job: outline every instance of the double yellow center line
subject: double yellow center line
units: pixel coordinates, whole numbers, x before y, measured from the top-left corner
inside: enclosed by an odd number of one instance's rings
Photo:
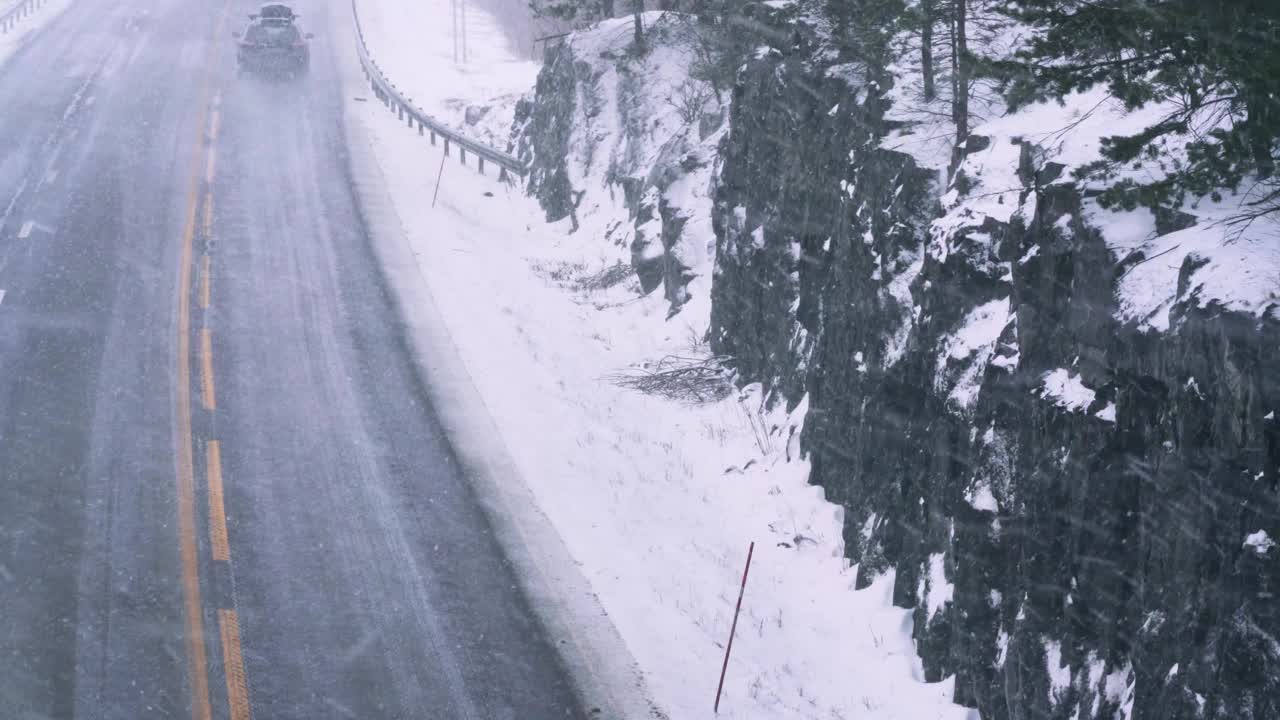
[[[175,442],[179,544],[183,590],[189,682],[193,720],[213,720],[199,568],[192,407],[191,349],[192,327],[192,273],[196,238],[198,231],[207,248],[213,232],[213,194],[217,139],[220,128],[220,98],[210,99],[216,45],[211,43],[206,61],[207,71],[201,96],[197,135],[186,203],[186,218],[182,232],[178,287],[178,323],[176,343]],[[230,720],[252,720],[241,646],[240,629],[235,607],[216,609]],[[230,544],[225,513],[221,445],[216,439],[207,439],[204,446],[210,546],[214,563],[230,563]],[[201,257],[198,301],[204,321],[199,332],[200,389],[201,403],[205,411],[213,414],[217,407],[214,377],[212,333],[208,323],[211,306],[212,261],[207,251]],[[224,6],[214,37],[220,36],[229,8]]]

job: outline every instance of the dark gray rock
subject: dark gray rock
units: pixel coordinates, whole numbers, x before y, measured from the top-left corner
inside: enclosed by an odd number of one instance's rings
[[[538,199],[549,223],[572,216],[577,200],[569,179],[567,164],[575,103],[576,67],[569,44],[563,43],[547,49],[544,68],[538,76],[534,99],[521,101],[517,107],[514,119],[517,139],[516,155],[530,167],[525,190]]]
[[[956,676],[955,700],[980,710],[984,720],[1110,719],[1127,707],[1130,719],[1280,719],[1280,549],[1259,553],[1242,545],[1248,532],[1280,533],[1280,425],[1272,414],[1280,404],[1280,314],[1241,315],[1197,297],[1187,278],[1205,260],[1193,254],[1185,261],[1169,332],[1158,334],[1116,320],[1115,283],[1141,256],[1117,261],[1082,212],[1082,195],[1053,164],[1036,165],[1034,148],[1025,144],[1020,175],[1035,215],[963,229],[945,240],[948,253],[928,253],[936,187],[909,158],[879,149],[876,141],[887,129],[875,94],[855,105],[865,89],[841,86],[813,62],[769,55],[746,65],[735,88],[714,214],[717,245],[711,341],[715,352],[731,356],[742,382],[762,381],[776,402],[795,403],[808,392],[810,408],[802,439],[814,482],[845,509],[846,553],[858,566],[858,586],[893,571],[895,604],[914,609],[914,630],[928,680]],[[938,388],[939,381],[969,366],[945,354],[947,340],[971,309],[1008,298],[1009,313],[971,407],[957,408]],[[1043,375],[1064,368],[1095,393],[1092,402],[1073,410],[1040,396]],[[940,571],[952,598],[931,615],[929,598]],[[1166,213],[1162,231],[1184,227],[1189,218]],[[976,153],[987,139],[974,136],[965,149]],[[955,188],[971,191],[962,174]]]

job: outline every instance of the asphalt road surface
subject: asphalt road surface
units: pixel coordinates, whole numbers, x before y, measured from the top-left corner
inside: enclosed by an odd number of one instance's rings
[[[347,177],[339,86],[326,12],[299,4],[307,30],[315,33],[311,74],[297,81],[236,77],[232,34],[256,3],[239,0],[73,0],[0,69],[0,717],[26,718],[425,718],[491,720],[583,717],[548,639],[536,624],[417,383]]]

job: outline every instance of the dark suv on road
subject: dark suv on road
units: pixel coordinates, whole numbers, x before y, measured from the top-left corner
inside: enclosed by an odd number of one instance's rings
[[[313,35],[301,33],[296,23],[297,16],[288,5],[272,3],[263,6],[257,14],[250,15],[250,23],[243,34],[235,34],[239,39],[237,58],[239,70],[243,72],[302,75],[308,71],[310,59],[308,41]]]

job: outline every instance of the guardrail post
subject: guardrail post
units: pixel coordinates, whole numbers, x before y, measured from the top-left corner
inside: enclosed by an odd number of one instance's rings
[[[450,153],[450,142],[447,136],[444,140],[444,155],[447,157]]]
[[[484,156],[478,156],[478,170],[481,175],[485,174],[484,173]]]
[[[437,136],[433,128],[430,133],[430,139],[431,145],[435,146],[437,143]]]
[[[424,124],[419,119],[418,126],[418,132],[421,137],[424,133]]]
[[[466,160],[466,152],[465,148],[460,146],[459,150],[460,152],[460,163],[465,166]]]
[[[505,166],[500,166],[500,170],[498,178],[500,182],[506,182],[508,178],[508,172]]]
[[[407,124],[411,129],[414,123],[414,120],[411,113],[406,116],[407,122]]]

